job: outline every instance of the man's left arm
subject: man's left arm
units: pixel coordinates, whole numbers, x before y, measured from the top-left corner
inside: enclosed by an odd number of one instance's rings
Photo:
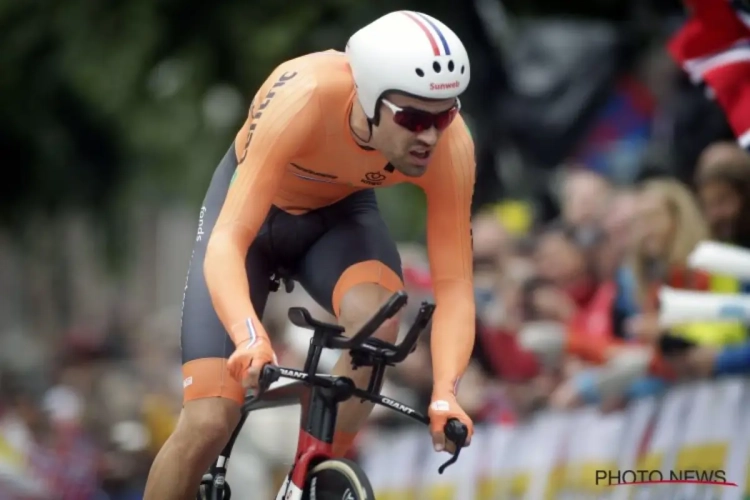
[[[424,186],[428,205],[427,216],[427,245],[436,304],[436,308],[431,335],[431,347],[434,381],[434,390],[455,392],[457,383],[469,364],[475,340],[475,314],[471,225],[471,207],[475,178],[475,162],[473,141],[462,123],[455,123],[441,140],[446,141],[436,153],[435,163]]]

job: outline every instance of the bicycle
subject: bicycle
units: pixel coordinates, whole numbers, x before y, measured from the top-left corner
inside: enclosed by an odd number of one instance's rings
[[[257,394],[248,396],[242,408],[242,418],[221,454],[202,480],[197,500],[231,500],[232,491],[226,480],[227,464],[235,441],[250,411],[291,405],[301,403],[303,416],[295,459],[284,500],[374,500],[373,489],[364,471],[353,461],[346,459],[334,459],[331,454],[336,418],[339,404],[353,397],[387,407],[428,426],[429,417],[417,410],[380,394],[386,367],[402,362],[415,348],[419,335],[428,326],[435,308],[433,304],[423,302],[414,321],[400,345],[396,345],[371,337],[380,325],[397,313],[407,302],[407,294],[402,291],[394,294],[384,306],[352,337],[345,337],[343,327],[315,320],[305,308],[291,307],[287,317],[297,326],[314,331],[303,370],[267,365],[263,369]],[[317,369],[324,348],[350,351],[354,368],[373,367],[367,389],[358,389],[350,378],[318,374]],[[450,419],[445,428],[446,438],[454,443],[455,451],[450,459],[439,468],[440,474],[457,460],[468,435],[468,429],[456,419]],[[269,385],[282,377],[295,380],[295,383],[268,390]]]

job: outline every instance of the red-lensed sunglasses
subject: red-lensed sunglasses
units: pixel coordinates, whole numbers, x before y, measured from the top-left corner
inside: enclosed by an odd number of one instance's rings
[[[455,105],[448,109],[439,113],[432,113],[422,110],[410,107],[402,108],[385,99],[381,100],[393,113],[393,121],[400,126],[414,133],[419,133],[434,127],[437,131],[442,131],[450,125],[460,110],[460,102],[457,98]]]

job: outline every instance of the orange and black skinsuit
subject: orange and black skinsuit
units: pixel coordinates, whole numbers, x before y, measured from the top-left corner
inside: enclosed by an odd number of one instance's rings
[[[248,118],[215,173],[200,212],[199,227],[188,276],[183,305],[182,342],[185,401],[208,397],[222,397],[241,402],[245,391],[227,370],[227,359],[239,344],[263,331],[260,321],[267,299],[272,275],[282,272],[298,281],[317,302],[338,316],[342,296],[354,285],[371,281],[395,292],[403,287],[399,254],[378,210],[373,189],[408,182],[423,188],[428,204],[427,243],[437,308],[432,327],[432,356],[436,384],[452,390],[469,361],[474,341],[474,309],[470,223],[470,208],[475,176],[474,145],[460,116],[443,133],[424,176],[409,178],[394,170],[379,152],[360,147],[352,137],[348,120],[355,98],[354,83],[345,54],[330,50],[291,60],[278,67],[255,95]]]

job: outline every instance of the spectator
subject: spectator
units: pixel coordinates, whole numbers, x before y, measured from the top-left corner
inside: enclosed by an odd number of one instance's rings
[[[614,335],[623,338],[623,331],[622,326],[625,319],[638,311],[638,306],[635,301],[635,284],[633,276],[625,262],[626,256],[630,254],[633,240],[635,218],[638,204],[638,196],[635,190],[629,189],[623,189],[616,192],[611,199],[606,211],[602,218],[602,227],[605,239],[600,254],[602,276],[614,276],[616,288],[616,297],[613,311],[615,328]]]
[[[601,272],[603,276],[618,275],[621,265],[630,249],[638,200],[637,193],[631,189],[620,189],[615,191],[607,204],[606,209],[601,219],[600,224],[604,238],[604,244],[600,252]]]
[[[750,155],[733,142],[717,142],[706,148],[699,158],[695,180],[699,198],[713,238],[750,249]]]
[[[98,492],[99,478],[98,450],[82,426],[82,399],[70,387],[58,386],[49,390],[44,398],[43,407],[47,415],[50,426],[47,432],[40,436],[30,454],[30,464],[36,475],[51,491],[56,492],[54,498],[61,500],[85,500],[94,499]]]
[[[519,343],[517,336],[517,329],[528,310],[535,307],[534,298],[529,298],[534,292],[529,290],[529,285],[519,286],[517,298],[509,308],[510,316],[518,321],[501,324],[486,323],[479,319],[477,323],[477,337],[473,355],[474,359],[488,380],[487,400],[479,413],[481,419],[507,422],[522,419],[542,404],[548,394],[547,386],[551,377],[549,373],[544,372],[535,355],[525,350]],[[544,308],[547,304],[542,298],[540,307]]]
[[[504,299],[508,290],[504,267],[507,260],[511,243],[510,238],[497,217],[491,213],[478,215],[473,221],[472,225],[474,252],[473,260],[474,268],[474,279],[477,313],[484,323],[499,324],[506,320],[507,306]]]
[[[733,142],[717,142],[705,149],[699,159],[696,174],[696,185],[700,201],[711,231],[712,238],[750,249],[750,165],[750,155]],[[689,350],[673,362],[689,375],[700,377],[715,375],[747,374],[750,370],[750,342],[746,341],[742,345],[721,347],[706,345],[701,345]],[[723,279],[715,279],[715,291],[726,293],[748,292],[748,285],[730,277],[723,277]]]
[[[592,305],[601,289],[600,271],[597,260],[597,252],[602,242],[602,232],[594,226],[575,226],[565,223],[556,223],[545,228],[537,238],[532,253],[538,276],[549,281],[564,290],[580,309],[585,309]]]
[[[28,465],[28,458],[38,437],[45,429],[45,418],[40,406],[41,397],[40,391],[20,382],[21,377],[16,377],[6,372],[0,375],[0,498],[16,498],[41,499],[48,498],[50,491],[38,480],[33,471]]]
[[[550,280],[535,277],[528,280],[523,284],[521,294],[521,305],[523,312],[524,321],[551,321],[567,323],[573,319],[577,310],[576,305],[572,298]]]
[[[537,318],[566,323],[560,329],[562,335],[567,334],[567,345],[559,345],[576,358],[596,365],[611,363],[626,356],[635,357],[637,365],[651,356],[646,350],[635,346],[623,348],[621,339],[625,316],[619,311],[618,287],[610,271],[614,266],[614,258],[628,250],[628,239],[615,236],[611,241],[607,233],[593,226],[572,227],[563,223],[549,227],[540,235],[534,253],[540,276],[549,280],[566,292],[575,305],[573,312],[563,307],[547,308],[549,312],[557,311],[556,316],[546,315]],[[613,379],[613,373],[608,364],[607,371],[586,368],[578,362],[569,360],[564,363],[564,374],[569,380],[556,389],[550,401],[554,406],[567,408],[585,402],[598,402],[602,396],[598,381],[607,376],[621,384],[627,396],[643,392],[644,381],[628,389],[626,382],[632,378],[627,370]],[[632,222],[634,202],[633,193],[623,192],[610,199],[613,204],[617,202],[622,212],[618,214],[613,210],[607,211],[611,218],[604,217],[610,232],[627,228]],[[542,304],[554,297],[553,290],[548,284],[535,293]],[[607,404],[623,402],[621,392],[604,393],[608,397]],[[648,390],[661,390],[664,385],[660,380],[645,383]],[[559,295],[555,300],[561,305]]]
[[[630,319],[627,328],[627,334],[647,342],[655,342],[664,330],[659,323],[656,299],[660,287],[665,285],[677,288],[711,291],[717,290],[717,278],[702,272],[687,270],[687,258],[698,243],[708,237],[708,227],[700,212],[695,199],[684,185],[674,180],[663,179],[648,181],[640,191],[634,250],[630,260],[630,264],[635,282],[635,294],[640,313]],[[730,323],[695,323],[672,328],[673,332],[687,337],[699,343],[723,344],[743,340],[744,330],[741,325]]]
[[[592,171],[580,169],[576,169],[566,173],[563,179],[561,193],[561,199],[562,217],[565,222],[574,226],[595,224],[600,218],[612,193],[612,187],[606,178]]]

